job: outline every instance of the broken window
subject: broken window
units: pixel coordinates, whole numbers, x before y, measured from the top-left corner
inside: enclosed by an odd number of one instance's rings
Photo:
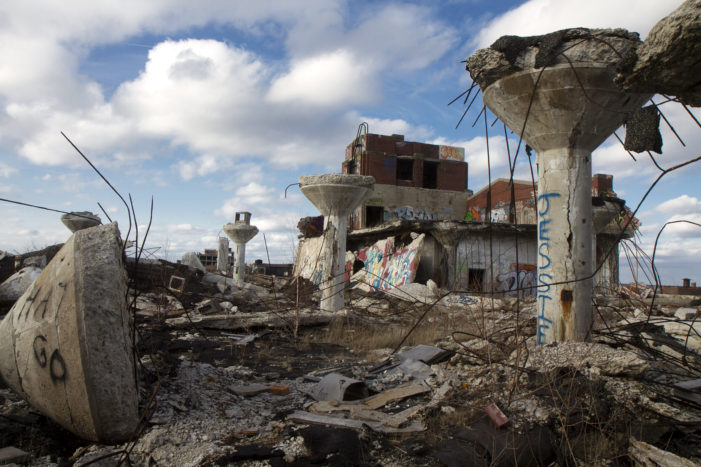
[[[413,167],[414,159],[397,158],[397,180],[412,181],[413,179]]]
[[[366,206],[366,227],[371,227],[379,225],[383,223],[384,219],[384,207],[380,206]]]
[[[424,161],[423,170],[423,188],[428,188],[433,189],[437,188],[437,181],[438,163],[430,161]]]
[[[468,290],[472,292],[481,292],[483,289],[484,277],[485,269],[469,269],[468,274]]]

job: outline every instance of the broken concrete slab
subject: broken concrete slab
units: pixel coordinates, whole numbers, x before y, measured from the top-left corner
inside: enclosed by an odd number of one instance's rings
[[[675,317],[682,320],[693,320],[697,316],[698,312],[696,308],[681,307],[676,310],[674,314]]]
[[[23,450],[10,446],[6,447],[0,448],[0,465],[13,464],[23,464],[27,462],[31,459],[31,455]]]
[[[108,443],[122,441],[132,434],[138,422],[138,394],[135,377],[131,323],[126,304],[126,277],[122,260],[122,243],[115,223],[77,231],[47,266],[39,277],[16,303],[0,325],[0,374],[8,385],[36,408],[75,434],[89,440]]]
[[[343,427],[361,429],[365,426],[369,427],[374,431],[388,434],[405,433],[410,433],[424,431],[426,428],[424,424],[419,422],[414,422],[405,427],[397,427],[387,426],[378,421],[359,420],[340,418],[301,411],[296,411],[286,418],[296,422],[319,424],[339,427]]]
[[[11,276],[0,285],[0,303],[13,303],[17,301],[40,275],[42,271],[42,268],[31,266],[23,268]]]
[[[630,438],[630,446],[629,455],[631,459],[636,467],[698,467],[697,463],[679,456],[673,453],[666,451],[648,443]]]
[[[82,211],[80,212],[73,212],[62,215],[61,218],[62,223],[73,233],[88,228],[94,227],[102,223],[100,217],[88,211]]]
[[[318,310],[304,309],[297,312],[293,310],[285,310],[277,313],[263,312],[240,313],[234,314],[194,315],[166,319],[167,324],[176,328],[191,328],[193,323],[198,327],[206,329],[235,330],[245,330],[261,328],[289,328],[294,325],[305,326],[328,324],[339,316],[338,314],[322,313]]]
[[[430,346],[423,344],[418,345],[398,354],[397,357],[401,362],[410,359],[420,361],[430,365],[436,363],[438,363],[447,359],[454,353],[448,350],[442,349],[438,347]]]

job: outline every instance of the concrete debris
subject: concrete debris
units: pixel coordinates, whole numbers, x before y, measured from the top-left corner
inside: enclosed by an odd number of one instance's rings
[[[13,464],[23,464],[27,462],[31,459],[31,455],[23,450],[10,446],[6,447],[0,448],[0,465]]]
[[[659,154],[662,154],[662,137],[659,130],[660,116],[659,112],[655,106],[650,105],[637,110],[632,115],[626,122],[626,132],[624,144],[625,149],[639,153],[645,151],[653,151]]]
[[[131,436],[138,422],[138,399],[132,355],[132,336],[126,303],[126,276],[122,262],[122,245],[116,223],[80,230],[72,236],[25,293],[18,300],[0,324],[0,374],[8,386],[39,410],[72,432],[86,439],[103,442],[121,442]]]
[[[87,211],[83,211],[79,212],[72,212],[61,216],[61,220],[66,227],[73,233],[77,232],[77,231],[101,225],[101,219],[96,215]]]
[[[323,231],[324,220],[324,216],[311,216],[302,218],[298,222],[297,227],[303,237],[307,238],[318,237],[322,235]]]
[[[701,353],[696,342],[698,307],[665,298],[650,309],[650,299],[631,289],[624,295],[594,298],[599,309],[592,327],[593,342],[536,345],[537,300],[441,292],[434,286],[411,283],[386,291],[347,290],[348,305],[339,312],[318,311],[318,288],[306,280],[250,275],[253,283],[236,284],[232,278],[195,270],[186,265],[142,260],[125,265],[133,287],[126,296],[137,331],[138,415],[146,414],[138,435],[128,444],[99,445],[50,425],[13,391],[0,386],[0,444],[27,450],[28,462],[39,466],[60,463],[114,465],[128,448],[132,465],[191,465],[353,463],[360,459],[378,465],[511,465],[517,458],[520,465],[601,465],[619,460],[642,463],[640,441],[691,462],[701,461],[698,427],[701,422]],[[182,288],[168,287],[171,277],[183,278]],[[119,407],[129,398],[120,393],[120,400],[101,406]],[[409,334],[404,347],[394,348]]]
[[[369,393],[368,389],[362,381],[347,377],[339,373],[329,373],[321,379],[310,393],[311,397],[318,401],[345,401],[361,399],[368,397]]]
[[[695,467],[699,465],[697,462],[693,462],[688,459],[683,458],[675,454],[656,447],[648,443],[631,438],[630,443],[630,456],[634,466],[639,467]]]
[[[638,47],[640,43],[638,34],[619,29],[595,29],[575,28],[558,31],[540,36],[521,37],[517,36],[504,36],[498,39],[488,49],[480,49],[467,59],[466,66],[473,80],[478,83],[483,90],[491,84],[504,77],[529,68],[538,68],[562,64],[593,61],[608,63],[614,68],[622,56]],[[605,43],[609,47],[601,47],[601,43]]]
[[[42,271],[40,267],[31,266],[23,268],[11,276],[0,285],[0,303],[13,303],[17,301],[34,282],[38,278]]]
[[[678,97],[682,102],[692,106],[701,106],[701,87],[697,78],[701,73],[701,62],[697,59],[701,54],[701,0],[686,0],[673,12],[661,20],[651,29],[644,42],[635,52],[627,55],[616,81],[623,89],[632,92],[643,92],[664,94]]]

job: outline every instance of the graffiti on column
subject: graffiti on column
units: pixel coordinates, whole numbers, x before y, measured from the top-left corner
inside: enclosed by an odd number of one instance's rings
[[[551,223],[550,214],[550,199],[560,197],[560,193],[544,193],[538,197],[539,206],[538,211],[539,224],[538,225],[538,254],[539,258],[538,281],[539,286],[537,296],[538,317],[537,338],[537,344],[544,344],[543,340],[546,332],[552,324],[552,320],[545,316],[546,301],[552,301],[551,290],[550,284],[553,280],[552,271],[552,261],[548,254],[550,249],[550,228],[547,226]]]
[[[13,316],[15,328],[21,327],[20,320],[25,323],[29,320],[39,323],[50,322],[56,319],[56,314],[62,303],[68,285],[63,282],[59,282],[56,287],[43,287],[35,282],[18,310]],[[65,380],[67,372],[66,364],[58,348],[57,336],[43,334],[39,331],[40,327],[36,327],[36,332],[32,343],[34,362],[42,369],[47,371],[53,384]],[[60,295],[57,300],[51,298],[55,290],[58,290]]]
[[[512,263],[508,272],[497,275],[496,282],[495,291],[503,292],[507,295],[513,296],[517,295],[520,297],[531,297],[535,296],[536,275],[536,265],[526,264],[522,264]]]

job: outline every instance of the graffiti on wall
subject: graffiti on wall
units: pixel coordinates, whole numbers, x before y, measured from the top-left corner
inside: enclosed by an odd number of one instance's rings
[[[465,156],[465,150],[463,147],[459,147],[445,146],[441,145],[439,148],[439,158],[442,160],[453,160],[457,161],[464,162]]]
[[[505,293],[506,295],[524,297],[533,297],[536,295],[535,290],[537,269],[536,265],[512,263],[508,272],[502,273],[496,276],[496,280],[495,291]]]
[[[483,208],[479,210],[472,208],[468,208],[466,215],[463,219],[467,221],[479,222],[485,220],[485,209]]]
[[[401,206],[390,210],[390,215],[402,220],[437,220],[436,215],[431,211],[427,209],[415,208],[411,206]]]
[[[356,257],[364,263],[363,274],[359,279],[368,286],[369,290],[388,290],[397,286],[413,282],[415,278],[425,234],[421,234],[408,245],[400,248],[395,248],[394,237],[389,237],[359,251]]]

